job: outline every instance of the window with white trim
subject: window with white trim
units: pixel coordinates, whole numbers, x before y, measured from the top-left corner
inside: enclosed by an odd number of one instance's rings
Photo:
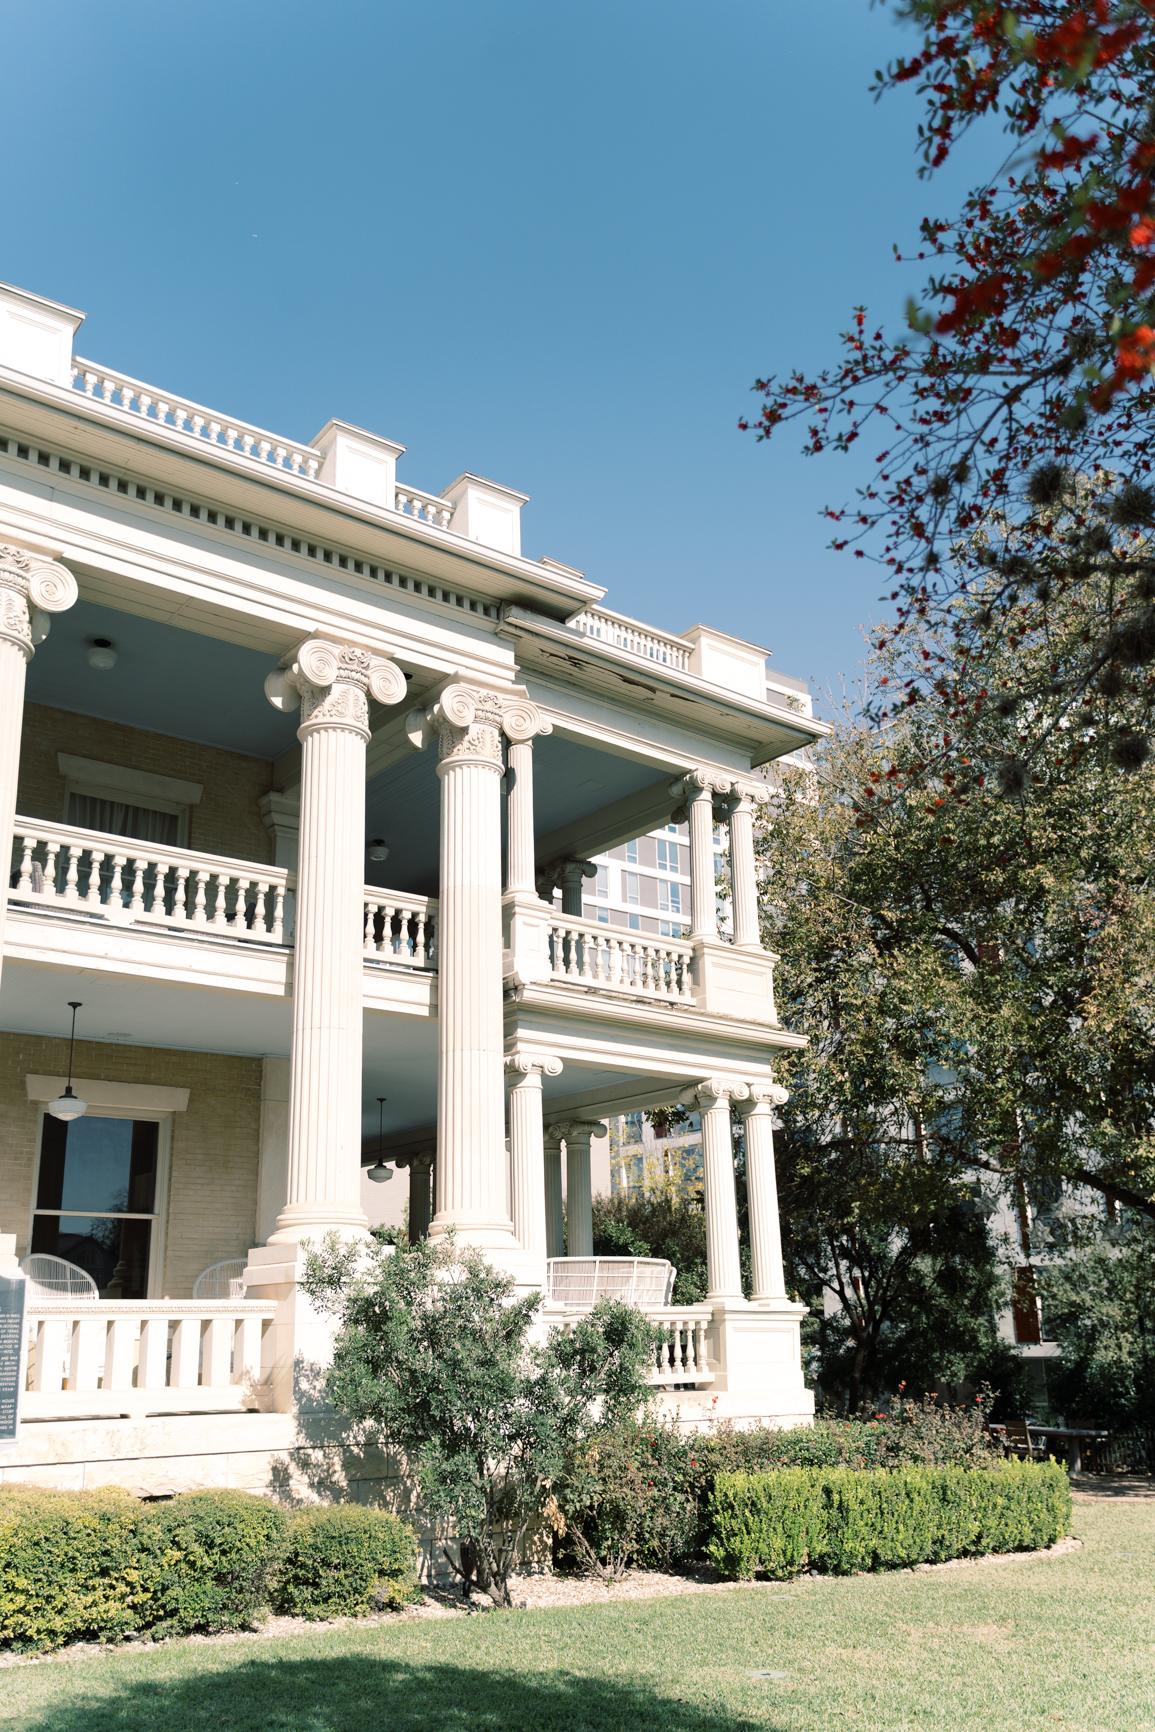
[[[171,1134],[171,1113],[127,1113],[92,1106],[83,1117],[65,1122],[42,1112],[30,1250],[34,1254],[48,1254],[77,1265],[90,1275],[103,1298],[145,1299],[161,1291],[161,1229]]]

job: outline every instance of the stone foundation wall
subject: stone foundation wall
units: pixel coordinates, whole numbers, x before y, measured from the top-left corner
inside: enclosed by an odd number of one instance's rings
[[[172,1298],[191,1298],[196,1275],[215,1261],[245,1256],[255,1242],[262,1061],[258,1058],[125,1046],[77,1040],[73,1075],[96,1080],[189,1088],[188,1111],[174,1114],[167,1222],[164,1233],[164,1294]],[[65,1075],[68,1061],[68,1040],[3,1032],[0,1036],[0,1231],[16,1232],[18,1258],[27,1255],[31,1221],[38,1107],[27,1099],[26,1074]]]

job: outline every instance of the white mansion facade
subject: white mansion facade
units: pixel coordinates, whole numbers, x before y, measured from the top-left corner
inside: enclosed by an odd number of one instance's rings
[[[439,494],[401,481],[402,445],[332,419],[309,445],[283,438],[76,355],[78,312],[0,285],[0,819],[11,836],[0,997],[0,1261],[53,1255],[86,1271],[88,1290],[54,1297],[31,1291],[22,1435],[0,1458],[0,1476],[166,1490],[194,1483],[283,1484],[336,1436],[313,1398],[328,1333],[297,1288],[303,1240],[366,1232],[361,1170],[380,1160],[409,1169],[414,1229],[479,1246],[524,1289],[550,1290],[546,1259],[590,1252],[590,1151],[608,1118],[680,1100],[701,1113],[710,1290],[704,1306],[656,1312],[668,1336],[654,1375],[682,1408],[790,1421],[813,1410],[801,1376],[798,1307],[784,1294],[773,1160],[774,1054],[800,1041],[777,1021],[771,956],[759,943],[752,822],[771,764],[825,732],[783,683],[767,689],[764,651],[704,626],[670,637],[603,608],[604,591],[575,569],[521,555],[522,494],[465,472]],[[740,1290],[730,1113],[745,1115],[754,1293]],[[66,1087],[71,1004],[79,1004],[71,1085],[88,1110],[65,1122],[45,1110]],[[715,836],[724,836],[732,886],[726,930],[719,930]],[[231,1260],[243,1274],[219,1291],[201,1273]]]

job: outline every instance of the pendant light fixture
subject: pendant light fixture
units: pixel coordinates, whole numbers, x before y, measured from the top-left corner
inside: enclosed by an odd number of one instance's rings
[[[379,1106],[379,1150],[377,1162],[366,1171],[369,1179],[376,1183],[390,1181],[393,1176],[393,1169],[385,1165],[380,1152],[383,1139],[383,1107],[388,1097],[377,1097]]]
[[[72,1012],[72,1023],[67,1084],[63,1095],[48,1103],[46,1110],[51,1115],[60,1120],[69,1121],[79,1118],[86,1113],[88,1103],[74,1094],[72,1087],[72,1075],[75,1034],[76,1013],[81,1006],[81,1001],[68,1001]]]

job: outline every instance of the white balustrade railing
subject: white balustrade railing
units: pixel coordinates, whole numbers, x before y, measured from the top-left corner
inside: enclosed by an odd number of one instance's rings
[[[575,918],[555,917],[549,927],[549,950],[552,979],[600,989],[684,1003],[693,1001],[692,948],[688,942],[633,934],[629,931]]]
[[[363,948],[366,959],[378,959],[416,968],[436,967],[436,947],[438,904],[436,900],[387,890],[374,886],[365,886]]]
[[[654,1350],[654,1361],[647,1379],[653,1386],[666,1389],[681,1387],[706,1387],[716,1379],[709,1366],[706,1336],[712,1320],[711,1306],[687,1306],[641,1307],[647,1319],[658,1327],[659,1337]],[[581,1321],[580,1317],[572,1315],[564,1318],[558,1326],[566,1334],[573,1333]]]
[[[124,837],[16,816],[8,903],[98,916],[120,924],[157,924],[187,932],[280,945],[286,943],[285,903],[296,877],[283,869],[151,844]]]
[[[265,467],[270,465],[314,479],[324,457],[320,451],[305,443],[283,439],[263,429],[223,415],[194,402],[76,356],[71,367],[72,386],[89,398],[100,398],[107,405],[121,409],[127,414],[165,426],[203,444],[207,442],[236,452]]]
[[[24,1418],[46,1418],[85,1414],[224,1410],[258,1406],[263,1334],[275,1316],[275,1304],[263,1301],[137,1301],[55,1298],[30,1296],[27,1309],[28,1345],[26,1380],[20,1408]]]
[[[650,661],[657,662],[676,670],[690,671],[692,647],[688,642],[657,632],[627,617],[603,609],[586,609],[567,620],[569,625],[584,635],[601,640]]]
[[[398,487],[395,492],[395,509],[401,513],[430,523],[444,529],[448,529],[456,507],[448,500],[408,487],[404,488]]]

